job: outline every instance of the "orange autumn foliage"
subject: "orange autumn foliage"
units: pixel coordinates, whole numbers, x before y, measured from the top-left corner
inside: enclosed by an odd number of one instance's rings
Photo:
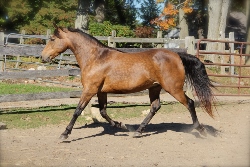
[[[165,6],[162,13],[165,15],[172,15],[170,16],[178,14],[178,10],[176,10],[173,4],[169,3],[168,3],[166,7]]]
[[[162,12],[159,17],[156,18],[151,21],[151,24],[155,24],[160,27],[161,30],[166,30],[168,29],[176,26],[176,18],[179,11],[173,4],[169,3],[164,7],[164,8]],[[181,8],[184,12],[185,13],[190,13],[194,10],[190,7],[190,4],[192,0],[184,0],[186,1],[182,3],[182,7]],[[160,2],[159,0],[156,2]]]
[[[165,1],[163,0],[156,0],[156,3],[163,3]]]
[[[184,12],[185,13],[190,13],[194,10],[190,7],[189,3],[190,5],[191,1],[192,0],[186,0],[184,3],[184,4],[182,8],[182,9]]]

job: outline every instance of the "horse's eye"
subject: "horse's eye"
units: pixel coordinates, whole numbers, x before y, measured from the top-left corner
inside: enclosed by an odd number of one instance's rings
[[[50,38],[51,41],[54,41],[56,39],[54,38]]]

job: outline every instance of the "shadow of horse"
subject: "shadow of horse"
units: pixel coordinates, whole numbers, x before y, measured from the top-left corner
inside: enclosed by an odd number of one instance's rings
[[[198,131],[193,130],[193,126],[192,124],[178,123],[161,123],[157,124],[149,124],[147,127],[146,131],[143,133],[142,137],[149,137],[147,136],[155,135],[169,131],[179,132],[186,133],[193,135],[197,138],[205,139],[206,138],[202,137]],[[128,130],[125,130],[110,126],[110,124],[108,123],[92,123],[90,124],[74,128],[75,129],[94,128],[103,127],[103,131],[97,134],[92,135],[81,138],[73,139],[74,140],[61,141],[64,143],[68,143],[72,142],[89,138],[101,136],[105,135],[122,136],[130,136],[129,133],[125,133],[128,132],[135,132],[135,129],[137,129],[139,125],[137,124],[126,124],[126,126]],[[206,125],[202,125],[206,128],[207,134],[215,137],[220,136],[221,132],[212,126]]]

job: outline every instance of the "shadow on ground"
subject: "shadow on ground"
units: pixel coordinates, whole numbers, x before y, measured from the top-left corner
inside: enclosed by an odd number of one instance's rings
[[[168,131],[187,133],[193,135],[197,138],[206,138],[202,136],[201,136],[199,132],[194,129],[193,128],[192,124],[178,123],[160,123],[158,124],[151,124],[147,125],[146,129],[142,136],[143,137],[147,137],[152,135],[156,135],[161,133],[165,133]],[[130,136],[128,132],[135,132],[135,130],[140,126],[137,124],[126,124],[126,126],[128,130],[125,130],[110,126],[110,124],[108,123],[91,123],[93,124],[86,125],[79,127],[73,129],[78,130],[83,130],[86,128],[97,128],[102,127],[103,131],[100,133],[84,137],[71,140],[63,141],[65,143],[69,143],[75,141],[82,140],[88,138],[96,137],[105,135],[122,136]],[[219,136],[221,132],[212,126],[206,125],[202,125],[206,128],[207,134],[215,137]]]

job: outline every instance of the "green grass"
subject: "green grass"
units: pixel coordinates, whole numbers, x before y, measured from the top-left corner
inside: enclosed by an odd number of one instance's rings
[[[71,88],[64,88],[56,87],[46,86],[42,86],[31,84],[12,84],[1,82],[0,83],[0,95],[9,94],[20,94],[37,93],[50,92],[67,91],[74,90]]]
[[[0,111],[0,122],[6,123],[8,128],[19,128],[23,129],[30,128],[34,128],[42,126],[64,123],[65,123],[69,121],[75,108],[75,106],[70,106],[66,105],[68,106],[50,107],[45,107],[29,109],[16,109],[10,110]]]
[[[68,124],[75,110],[76,105],[62,105],[64,106],[52,107],[45,107],[29,109],[16,109],[0,110],[0,121],[6,124],[8,128],[19,128],[23,129],[30,128],[34,128],[44,126],[61,124],[66,125]],[[141,117],[143,121],[144,117],[141,112],[141,111],[149,109],[149,104],[127,104],[115,103],[111,105],[108,105],[107,110],[108,115],[113,119],[119,121],[130,118]],[[170,112],[188,112],[186,108],[179,103],[174,102],[168,103],[163,103],[161,108],[158,112],[166,114]],[[77,121],[75,125],[83,125],[92,122],[86,118],[91,117],[91,113],[87,113],[83,116],[80,116]]]

